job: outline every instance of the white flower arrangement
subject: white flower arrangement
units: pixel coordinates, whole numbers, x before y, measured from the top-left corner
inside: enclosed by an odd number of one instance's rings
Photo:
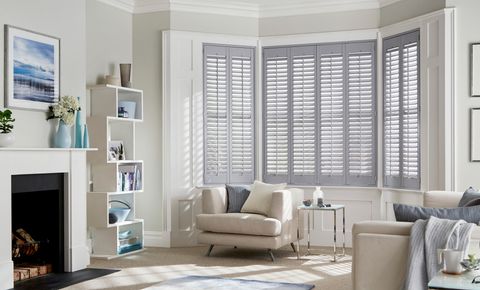
[[[51,114],[47,120],[51,119],[58,118],[63,121],[66,125],[70,126],[74,124],[75,116],[75,112],[81,110],[80,106],[79,101],[76,97],[72,96],[64,96],[60,98],[58,103],[52,106],[50,106],[50,110]]]

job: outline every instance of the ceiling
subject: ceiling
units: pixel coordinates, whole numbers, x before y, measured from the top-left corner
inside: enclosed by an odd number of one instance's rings
[[[100,0],[100,1],[133,13],[145,13],[159,11],[180,11],[206,13],[251,17],[269,17],[299,15],[356,10],[369,9],[375,9],[403,0]]]

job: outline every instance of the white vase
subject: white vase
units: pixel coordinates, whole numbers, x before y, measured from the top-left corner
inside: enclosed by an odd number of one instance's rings
[[[323,202],[324,196],[323,190],[322,192],[320,185],[319,187],[318,185],[313,193],[313,198],[312,196],[313,201],[313,205],[318,206],[318,199],[321,198]]]
[[[12,133],[0,133],[0,147],[7,147],[13,144],[15,140],[15,135]]]

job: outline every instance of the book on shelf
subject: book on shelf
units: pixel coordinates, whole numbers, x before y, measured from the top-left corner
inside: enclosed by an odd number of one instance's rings
[[[129,165],[127,166],[121,166],[119,169],[117,181],[117,187],[118,191],[128,191],[141,190],[142,187],[141,166],[137,165]]]

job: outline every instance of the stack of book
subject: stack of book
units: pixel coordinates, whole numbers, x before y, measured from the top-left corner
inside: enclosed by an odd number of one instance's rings
[[[118,175],[118,184],[117,182],[118,191],[128,191],[141,190],[142,186],[141,181],[141,173],[140,166],[134,165],[129,165],[127,166],[121,166]]]

